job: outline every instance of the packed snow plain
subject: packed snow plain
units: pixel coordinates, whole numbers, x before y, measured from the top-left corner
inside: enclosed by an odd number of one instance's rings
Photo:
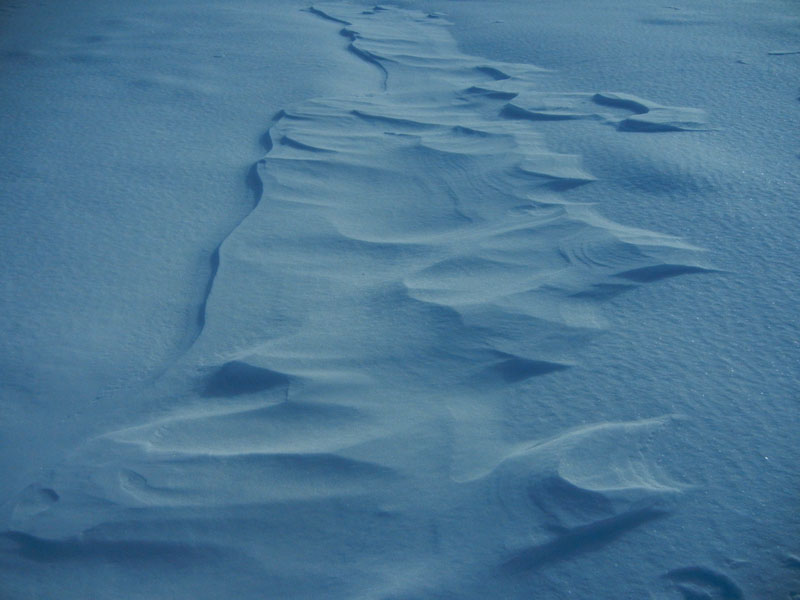
[[[798,241],[800,230],[800,8],[790,0],[661,4],[654,1],[409,1],[382,5],[288,0],[207,2],[20,1],[0,6],[2,310],[0,314],[0,598],[341,599],[525,598],[790,599],[800,596]]]

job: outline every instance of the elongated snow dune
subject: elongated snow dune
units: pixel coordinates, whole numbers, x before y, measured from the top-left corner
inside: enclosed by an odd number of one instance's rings
[[[348,92],[283,107],[263,137],[266,153],[249,174],[258,199],[214,250],[197,317],[189,326],[181,352],[145,395],[147,410],[84,442],[15,496],[2,542],[2,570],[17,598],[37,598],[27,582],[40,579],[44,590],[56,590],[58,580],[79,582],[58,591],[59,598],[381,599],[570,597],[568,574],[556,582],[547,573],[583,559],[599,570],[626,542],[659,545],[647,532],[678,510],[692,478],[669,470],[651,449],[653,441],[684,425],[682,415],[666,414],[611,421],[588,414],[581,423],[557,423],[546,436],[509,422],[509,407],[538,381],[576,366],[583,348],[606,329],[605,304],[625,291],[670,278],[715,271],[699,249],[676,237],[611,221],[588,197],[595,182],[579,154],[562,154],[549,148],[541,127],[558,122],[622,136],[692,135],[710,129],[704,111],[638,98],[634,89],[552,93],[544,69],[472,56],[459,50],[444,16],[410,9],[330,3],[312,6],[304,18],[336,23],[349,51],[372,70],[372,77],[352,82]],[[702,565],[684,563],[663,569],[653,586],[688,598],[743,598],[743,591],[726,573]],[[530,423],[548,418],[531,405]],[[596,598],[625,598],[596,589]]]

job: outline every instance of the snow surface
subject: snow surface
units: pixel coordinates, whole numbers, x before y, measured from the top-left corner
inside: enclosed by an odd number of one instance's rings
[[[532,598],[785,599],[800,594],[798,448],[798,151],[800,15],[793,0],[700,1],[673,6],[646,1],[410,0],[380,7],[340,2],[230,0],[225,2],[68,0],[36,3],[22,1],[0,7],[3,274],[0,319],[0,598],[259,598]]]

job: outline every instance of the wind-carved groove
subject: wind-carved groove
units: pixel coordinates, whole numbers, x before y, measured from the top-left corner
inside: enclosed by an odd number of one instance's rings
[[[341,35],[351,40],[351,43],[347,46],[349,51],[369,64],[376,66],[382,72],[382,90],[385,91],[388,89],[388,83],[389,73],[377,56],[359,47],[357,43],[358,39],[358,33],[349,29],[345,28],[340,31]]]
[[[324,19],[347,26],[351,25],[351,23],[345,20],[334,17],[319,9],[314,6],[310,6],[307,10],[311,13],[316,15]]]
[[[206,313],[209,300],[220,265],[220,254],[222,246],[230,236],[249,216],[258,206],[262,198],[264,190],[264,185],[258,173],[258,162],[252,165],[247,171],[245,182],[252,195],[252,205],[229,230],[212,252],[209,259],[210,272],[208,276],[205,288],[197,311],[195,332],[187,343],[182,354],[186,354],[194,345],[201,334],[206,323]],[[273,143],[268,129],[260,138],[260,143],[267,153],[272,149]],[[280,119],[284,113],[280,110],[272,119],[273,123]]]
[[[652,520],[669,515],[668,511],[654,507],[647,507],[638,509],[581,526],[560,530],[552,540],[523,550],[505,562],[502,567],[510,573],[519,573],[537,569],[551,563],[566,560],[587,552],[598,551],[626,533]]]
[[[364,61],[378,68],[382,74],[382,90],[386,91],[388,87],[388,81],[389,73],[378,57],[358,46],[357,42],[359,38],[357,32],[348,28],[353,24],[345,20],[334,17],[311,5],[308,9],[309,12],[322,18],[346,26],[339,31],[340,35],[349,39],[348,51],[360,58]]]

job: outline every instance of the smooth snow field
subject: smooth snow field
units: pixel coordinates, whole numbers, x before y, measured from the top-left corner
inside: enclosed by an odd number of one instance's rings
[[[797,0],[696,0],[668,5],[654,0],[405,0],[388,4],[290,0],[18,0],[0,3],[0,275],[0,600],[561,600],[798,600],[800,594],[800,28]]]

